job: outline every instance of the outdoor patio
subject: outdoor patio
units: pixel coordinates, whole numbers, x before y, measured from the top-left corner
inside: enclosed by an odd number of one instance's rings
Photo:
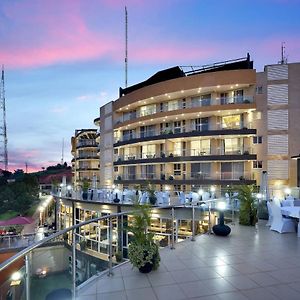
[[[195,243],[189,240],[176,245],[175,251],[167,248],[161,250],[161,263],[158,271],[153,271],[147,275],[139,273],[138,269],[132,269],[129,262],[114,270],[114,276],[110,277],[105,275],[94,280],[81,290],[78,296],[79,300],[105,300],[109,299],[146,300],[159,299],[163,300],[196,299],[208,300],[221,299],[235,300],[252,299],[259,300],[284,299],[295,300],[300,298],[300,240],[295,233],[280,234],[271,231],[265,226],[265,222],[261,222],[257,228],[235,225],[231,225],[232,233],[227,237],[219,237],[212,235],[204,235],[196,237]]]

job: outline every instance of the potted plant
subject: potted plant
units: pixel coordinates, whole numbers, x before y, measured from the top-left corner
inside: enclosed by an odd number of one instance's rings
[[[120,201],[120,199],[118,197],[118,193],[115,193],[115,198],[113,200],[114,203],[119,203]]]
[[[245,155],[249,155],[249,151],[248,150],[244,151],[243,155],[244,154]]]
[[[117,177],[117,180],[121,180],[121,176],[119,174]]]
[[[248,225],[253,226],[256,224],[257,220],[257,204],[255,196],[256,188],[252,185],[243,185],[237,188],[238,195],[236,196],[240,203],[239,218],[239,223],[242,225]]]
[[[115,254],[116,262],[120,263],[121,262],[123,261],[123,256],[121,251],[117,251]]]
[[[163,152],[161,152],[161,156],[160,154],[161,158],[165,158],[165,153]]]
[[[87,200],[88,199],[88,195],[89,183],[87,179],[85,179],[83,180],[82,189],[82,198],[83,200]]]
[[[170,152],[169,157],[174,157],[173,153],[171,153]]]
[[[172,175],[170,175],[169,178],[169,180],[174,180],[174,176]]]
[[[148,194],[150,204],[153,205],[155,205],[157,201],[157,198],[155,194],[155,190],[149,182],[147,189],[146,190]]]
[[[166,178],[165,174],[161,174],[160,178],[162,179],[160,180],[165,180]]]
[[[153,238],[155,234],[148,232],[148,228],[150,225],[150,207],[147,205],[139,204],[136,200],[135,211],[133,217],[132,224],[128,226],[128,230],[133,233],[133,237],[131,242],[128,248],[128,255],[129,259],[133,266],[138,268],[141,273],[148,273],[158,268],[160,260],[159,249]]]

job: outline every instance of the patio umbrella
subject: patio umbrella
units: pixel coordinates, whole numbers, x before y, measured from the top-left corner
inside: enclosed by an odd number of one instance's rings
[[[34,221],[31,217],[27,217],[17,216],[17,217],[7,220],[3,221],[0,221],[0,226],[4,226],[17,225],[21,225],[30,224],[34,222]]]

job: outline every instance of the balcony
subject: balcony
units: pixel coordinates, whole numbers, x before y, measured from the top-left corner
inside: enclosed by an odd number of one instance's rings
[[[252,179],[253,177],[251,172],[221,172],[207,173],[199,171],[200,172],[192,172],[188,174],[180,171],[180,176],[177,172],[177,175],[173,173],[163,173],[159,174],[151,173],[124,174],[116,175],[114,182],[118,184],[144,184],[145,180],[150,182],[153,184],[205,184],[226,185],[231,184],[235,185],[244,184],[255,184],[255,180]]]
[[[158,153],[136,153],[125,155],[114,155],[114,165],[138,164],[143,163],[175,162],[188,161],[208,161],[245,160],[256,160],[257,155],[253,153],[253,149],[242,147],[237,149],[222,149],[218,148],[208,149],[193,149],[177,151],[166,151]]]
[[[223,105],[242,104],[249,104],[254,103],[254,96],[235,96],[233,97],[225,97],[205,98],[203,99],[195,97],[192,101],[188,103],[184,103],[179,100],[177,104],[173,104],[171,105],[167,103],[163,103],[160,109],[150,109],[142,112],[137,110],[131,113],[124,114],[116,120],[115,125],[142,117],[157,114],[155,113],[174,111],[174,110],[189,109],[198,107],[211,106]]]
[[[160,130],[157,129],[145,132],[140,132],[134,131],[129,135],[121,137],[115,137],[114,147],[118,147],[123,145],[132,144],[145,141],[151,141],[165,139],[186,137],[203,136],[229,135],[252,135],[256,134],[256,129],[252,129],[252,123],[246,124],[247,125],[242,124],[238,126],[236,125],[229,126],[224,124],[219,123],[212,125],[213,124],[195,125],[187,125],[183,127],[179,128],[171,128]]]
[[[79,140],[76,146],[76,148],[92,147],[97,147],[98,144],[97,143],[95,140],[85,139],[87,140]]]

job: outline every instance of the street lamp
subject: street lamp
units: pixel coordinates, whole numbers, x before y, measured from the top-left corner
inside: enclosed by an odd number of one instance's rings
[[[204,191],[203,189],[200,189],[199,188],[198,193],[200,197],[199,201],[202,201],[202,198]]]

